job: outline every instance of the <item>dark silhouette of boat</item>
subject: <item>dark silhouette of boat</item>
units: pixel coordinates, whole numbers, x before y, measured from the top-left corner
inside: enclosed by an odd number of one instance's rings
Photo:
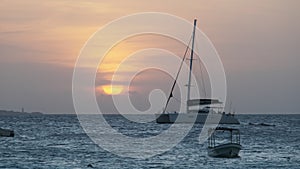
[[[190,99],[191,78],[193,57],[194,49],[194,44],[196,24],[197,20],[194,20],[194,25],[192,37],[192,42],[190,60],[190,65],[188,78],[187,91],[187,104],[185,113],[179,112],[179,113],[175,112],[166,112],[166,109],[170,100],[173,96],[173,91],[175,87],[177,79],[181,69],[183,62],[186,57],[187,49],[181,63],[176,79],[175,79],[168,99],[165,108],[161,114],[156,114],[157,117],[156,120],[157,123],[199,123],[204,124],[207,120],[208,114],[210,114],[210,118],[218,119],[221,115],[220,121],[210,120],[210,123],[229,124],[240,124],[238,120],[235,118],[234,114],[219,111],[224,107],[221,106],[222,102],[217,99],[206,98],[200,99]],[[219,106],[213,106],[217,104]],[[180,114],[180,118],[178,118],[179,114]],[[193,109],[190,108],[195,108]]]
[[[14,137],[14,131],[13,130],[5,129],[0,128],[0,137]]]

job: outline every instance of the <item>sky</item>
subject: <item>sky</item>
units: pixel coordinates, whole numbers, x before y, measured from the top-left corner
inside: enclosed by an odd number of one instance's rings
[[[124,16],[140,12],[163,12],[178,16],[192,22],[194,18],[198,18],[198,27],[209,37],[219,54],[225,69],[227,81],[227,108],[230,101],[238,113],[297,113],[300,109],[299,99],[300,93],[300,52],[299,48],[300,40],[300,9],[300,0],[226,0],[165,1],[133,1],[129,0],[123,3],[116,1],[76,0],[28,0],[24,1],[8,0],[1,0],[0,9],[0,109],[19,110],[23,107],[27,111],[39,111],[47,113],[74,113],[72,98],[72,76],[75,63],[81,49],[92,34],[107,23]],[[96,82],[98,87],[95,91],[99,102],[105,103],[104,111],[109,112],[115,111],[109,103],[111,98],[108,80],[117,62],[127,55],[139,49],[157,47],[167,49],[179,55],[183,53],[185,48],[182,44],[167,38],[148,35],[141,37],[134,37],[124,41],[111,50],[103,67],[99,69]],[[164,91],[168,91],[173,80],[164,74],[155,70],[150,70],[140,74],[132,83],[134,87],[132,101],[141,110],[146,110],[149,106],[146,96],[154,87],[159,86]],[[156,79],[166,79],[162,82]],[[129,25],[124,29],[131,29]],[[114,92],[119,93],[115,87]],[[140,63],[147,60],[141,59]]]

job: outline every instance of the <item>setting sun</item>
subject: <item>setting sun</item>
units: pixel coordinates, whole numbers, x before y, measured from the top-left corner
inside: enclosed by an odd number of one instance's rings
[[[120,94],[123,90],[123,86],[117,85],[104,85],[106,86],[102,86],[102,88],[105,94],[110,95],[116,95]]]

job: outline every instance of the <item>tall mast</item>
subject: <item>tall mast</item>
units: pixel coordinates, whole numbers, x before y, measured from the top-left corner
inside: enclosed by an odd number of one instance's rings
[[[190,69],[188,78],[188,82],[187,87],[188,87],[187,96],[187,102],[190,100],[190,95],[191,81],[192,65],[193,60],[194,48],[194,44],[195,34],[196,24],[197,20],[195,18],[194,21],[193,33],[192,38],[192,47],[190,59]],[[189,108],[188,104],[187,104],[186,111],[187,114],[189,112]]]

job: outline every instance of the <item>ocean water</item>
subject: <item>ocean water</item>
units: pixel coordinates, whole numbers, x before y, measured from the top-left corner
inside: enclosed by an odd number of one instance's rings
[[[198,140],[202,125],[196,123],[189,134],[176,146],[169,151],[159,155],[146,159],[136,159],[120,157],[104,150],[93,142],[84,132],[79,123],[75,115],[51,115],[31,116],[0,116],[0,127],[14,129],[16,136],[12,138],[0,137],[0,168],[104,168],[210,168],[300,168],[300,115],[238,115],[241,124],[234,127],[240,129],[241,135],[241,143],[243,148],[240,152],[240,157],[232,159],[220,158],[213,158],[208,156],[206,151],[207,143],[199,144]],[[144,124],[140,124],[130,123],[120,116],[116,115],[109,115],[105,117],[113,127],[126,135],[140,137],[146,137],[157,134],[169,127],[169,124],[156,124],[155,122]],[[249,123],[265,123],[275,125],[273,126],[249,125]]]

